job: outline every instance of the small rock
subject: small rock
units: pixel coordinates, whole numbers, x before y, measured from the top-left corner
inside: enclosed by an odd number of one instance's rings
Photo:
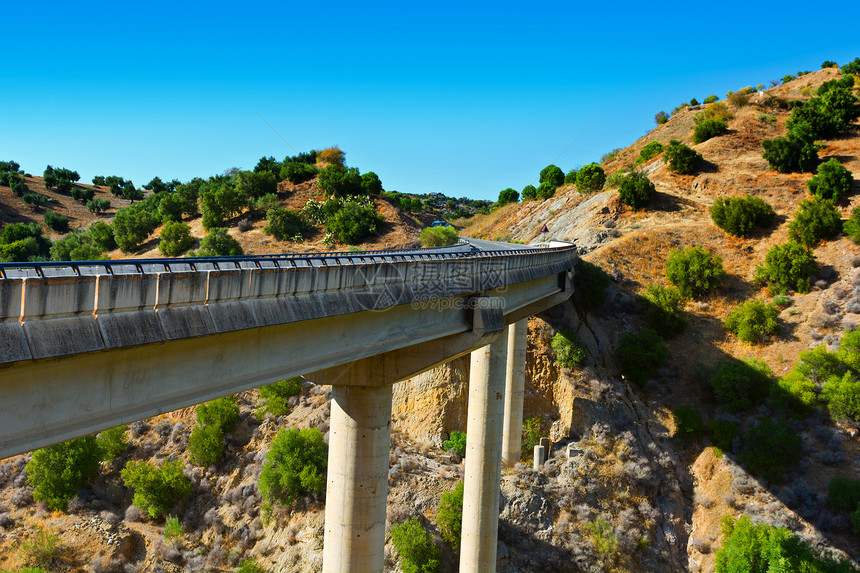
[[[616,227],[616,220],[614,219],[608,219],[604,224],[605,227],[611,229]]]
[[[815,340],[820,340],[823,338],[823,334],[822,334],[817,330],[814,329],[810,331],[810,337]]]
[[[860,267],[860,255],[853,257],[851,263],[853,267]]]
[[[827,314],[832,315],[836,314],[839,310],[839,304],[832,300],[826,300],[822,303],[822,307]]]

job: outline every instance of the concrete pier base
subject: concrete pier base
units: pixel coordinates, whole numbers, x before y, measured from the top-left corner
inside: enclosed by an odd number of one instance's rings
[[[473,352],[471,356],[464,491],[463,519],[461,534],[460,573],[494,573],[496,568],[503,424],[507,339],[506,333],[491,344]]]
[[[521,458],[521,444],[523,417],[524,385],[526,354],[528,319],[524,319],[508,326],[507,366],[505,388],[505,404],[502,451],[502,463],[509,468],[519,462]]]
[[[333,386],[332,393],[323,559],[323,573],[370,572],[382,572],[384,565],[384,548],[389,461],[392,387],[387,385],[380,387],[356,386]]]

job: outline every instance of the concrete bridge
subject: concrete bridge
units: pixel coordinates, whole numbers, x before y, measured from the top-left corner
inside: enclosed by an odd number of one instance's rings
[[[466,468],[460,570],[466,572],[495,570],[501,464],[519,461],[527,317],[569,298],[576,248],[564,244],[538,249],[474,241],[440,249],[202,259],[168,259],[59,263],[0,263],[0,458],[298,375],[332,387],[323,571],[368,572],[383,570],[392,384],[471,352]]]

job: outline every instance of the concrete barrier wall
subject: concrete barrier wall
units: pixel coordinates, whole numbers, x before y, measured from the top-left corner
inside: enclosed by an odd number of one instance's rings
[[[105,267],[91,266],[71,274],[57,269],[51,276],[0,278],[0,364],[83,353],[214,334],[391,307],[493,289],[569,271],[578,259],[574,247],[460,255],[456,258],[429,255],[413,256],[358,257],[348,256],[338,259],[280,259],[218,263],[171,263],[150,263],[144,268],[132,261],[120,272],[109,273]]]

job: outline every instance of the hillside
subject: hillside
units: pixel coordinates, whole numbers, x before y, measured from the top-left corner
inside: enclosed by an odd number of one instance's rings
[[[573,184],[560,187],[553,198],[507,205],[475,217],[460,235],[528,243],[541,241],[540,228],[547,224],[549,238],[575,241],[585,260],[602,268],[610,277],[605,299],[591,305],[587,296],[599,288],[580,289],[571,301],[529,320],[524,417],[553,441],[549,462],[538,472],[528,462],[503,471],[499,532],[498,571],[714,572],[715,554],[725,544],[720,520],[747,514],[755,522],[785,527],[818,554],[848,560],[860,570],[860,535],[852,532],[847,512],[828,506],[828,484],[835,475],[860,478],[860,435],[858,421],[832,415],[821,403],[808,415],[787,418],[770,397],[740,411],[728,411],[717,401],[710,383],[719,364],[752,357],[763,361],[777,378],[790,372],[803,351],[823,345],[835,353],[846,334],[860,325],[860,247],[842,234],[813,248],[819,264],[810,293],[790,292],[777,320],[782,332],[752,346],[724,329],[723,321],[738,304],[754,296],[770,303],[775,298],[753,278],[772,246],[784,243],[811,174],[780,174],[762,158],[762,140],[784,135],[789,112],[767,97],[806,100],[821,83],[841,76],[831,67],[752,95],[748,106],[733,110],[728,133],[693,146],[706,161],[695,176],[671,173],[659,155],[640,165],[658,191],[647,207],[635,212],[621,202],[615,188],[581,195]],[[31,454],[0,461],[0,570],[21,568],[28,560],[22,546],[46,526],[60,536],[50,571],[228,571],[253,558],[267,571],[320,571],[325,493],[306,495],[290,507],[266,505],[258,481],[275,435],[284,428],[314,428],[327,435],[330,389],[304,382],[300,395],[288,398],[288,413],[254,415],[264,400],[258,390],[238,394],[239,423],[224,436],[225,456],[213,465],[196,464],[188,453],[190,436],[197,425],[193,407],[129,425],[129,446],[113,461],[103,462],[93,486],[80,490],[63,513],[34,500],[25,469]],[[441,447],[452,431],[467,431],[468,360],[460,359],[395,386],[387,516],[389,528],[416,516],[442,552],[441,571],[456,570],[456,554],[436,523],[442,493],[453,489],[464,473],[463,459]],[[624,376],[615,350],[625,335],[639,331],[647,322],[647,308],[638,297],[650,283],[667,284],[664,269],[670,250],[698,244],[720,256],[727,275],[721,287],[682,306],[687,325],[681,335],[665,340],[669,358],[639,386]],[[180,461],[192,494],[169,509],[185,527],[178,540],[165,539],[163,519],[148,519],[132,502],[133,492],[120,477],[120,469],[133,460]],[[783,480],[767,480],[751,470],[743,454],[759,418],[785,421],[799,439],[800,460],[788,465]],[[708,210],[716,198],[748,194],[765,199],[776,211],[775,223],[745,238],[732,237],[713,224]],[[704,108],[683,110],[603,163],[608,174],[631,168],[647,142],[680,140],[691,146],[695,115]],[[860,125],[823,142],[820,158],[837,157],[856,177],[851,195],[837,205],[844,220],[860,202]],[[321,227],[305,233],[303,243],[280,242],[261,232],[266,219],[256,219],[249,231],[238,232],[239,215],[227,222],[246,253],[272,252],[277,247],[324,250]],[[373,200],[386,221],[381,232],[361,247],[413,245],[421,224],[393,207],[386,197]],[[697,410],[706,425],[717,420],[736,424],[742,433],[720,450],[707,430],[684,435],[672,411],[684,406]],[[68,197],[45,190],[40,177],[28,177],[27,184],[60,202],[50,207],[73,217],[72,227],[87,226],[98,219]],[[316,179],[302,184],[279,183],[278,202],[293,211],[321,195]],[[551,341],[561,331],[571,332],[587,352],[584,365],[562,366]],[[20,199],[0,185],[3,222],[41,221],[41,212],[19,208]],[[388,539],[385,571],[403,571],[401,557]],[[159,256],[155,232],[139,250],[124,256]],[[186,219],[198,241],[203,235],[200,216]],[[100,192],[115,202],[105,220],[124,202]],[[9,220],[7,208],[20,213]]]

